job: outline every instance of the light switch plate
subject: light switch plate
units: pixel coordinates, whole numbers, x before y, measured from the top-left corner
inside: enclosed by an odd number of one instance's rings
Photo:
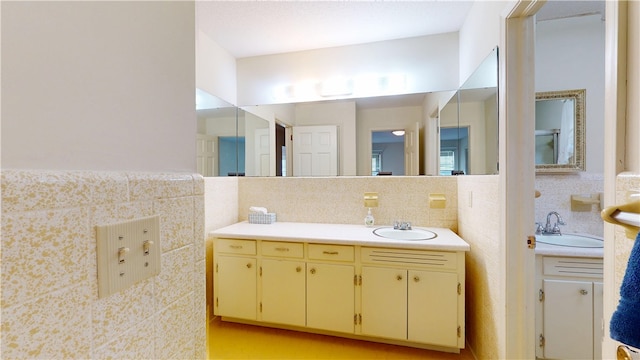
[[[159,216],[152,216],[119,223],[97,226],[97,254],[99,297],[102,298],[120,291],[140,281],[159,274],[161,256]]]

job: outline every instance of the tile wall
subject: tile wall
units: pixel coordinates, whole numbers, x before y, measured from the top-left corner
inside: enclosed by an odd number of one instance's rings
[[[359,177],[311,178],[239,178],[239,193],[238,208],[240,220],[247,220],[250,206],[261,206],[277,214],[277,221],[324,223],[363,224],[367,211],[364,205],[364,192],[378,192],[379,206],[371,210],[377,225],[392,225],[394,220],[408,221],[417,226],[428,226],[449,228],[457,232],[457,207],[458,203],[456,179],[451,177],[406,176],[398,177]],[[444,209],[430,209],[429,204],[429,193],[446,194],[446,205]]]
[[[504,271],[504,265],[501,257],[499,233],[500,225],[500,206],[499,175],[490,175],[476,176],[470,175],[458,177],[458,233],[464,240],[470,244],[471,251],[466,254],[466,332],[467,342],[477,359],[498,359],[500,349],[499,334],[503,321],[498,314],[504,314],[504,296],[501,290],[501,275]]]
[[[604,192],[604,174],[585,173],[565,174],[540,174],[536,176],[535,183],[535,187],[542,195],[535,199],[535,221],[545,223],[547,214],[552,211],[557,211],[563,218],[567,225],[561,226],[561,232],[574,233],[585,233],[600,236],[604,236],[604,227],[603,222],[600,216],[601,207],[598,205],[592,205],[591,210],[583,212],[571,211],[570,195],[588,195],[600,193]]]
[[[200,175],[115,172],[81,172],[2,170],[1,311],[1,340],[2,358],[11,359],[91,358],[206,359],[206,341],[204,209],[204,181]],[[162,260],[160,274],[105,298],[98,298],[95,226],[148,216],[160,215]]]
[[[628,237],[622,226],[615,226],[615,247],[614,262],[616,298],[616,304],[619,299],[619,291],[627,266],[630,254],[633,247],[635,238],[631,239]],[[615,205],[622,205],[630,202],[629,194],[640,194],[640,174],[626,173],[618,174],[616,181],[616,200]]]

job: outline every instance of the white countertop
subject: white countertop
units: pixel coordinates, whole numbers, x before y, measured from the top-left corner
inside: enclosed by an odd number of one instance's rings
[[[437,234],[435,238],[427,240],[398,240],[383,238],[372,233],[374,229],[387,226],[379,226],[367,227],[363,225],[281,222],[277,222],[270,224],[251,224],[245,221],[215,230],[209,233],[210,236],[227,238],[240,239],[272,240],[292,242],[305,242],[355,245],[376,246],[430,250],[461,251],[469,251],[471,246],[448,228],[420,227],[413,227],[431,231]]]
[[[554,256],[581,257],[603,258],[604,248],[597,248],[575,247],[555,245],[548,244],[537,241],[536,244],[535,255]],[[575,235],[582,235],[603,240],[601,237],[587,234],[575,233]]]

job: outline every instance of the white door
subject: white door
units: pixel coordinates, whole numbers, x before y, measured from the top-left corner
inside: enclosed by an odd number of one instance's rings
[[[416,123],[414,127],[405,129],[405,145],[404,143],[405,152],[404,156],[405,162],[405,175],[414,176],[419,175],[419,134],[420,124]]]
[[[338,176],[338,161],[337,130],[337,126],[297,126],[293,128],[293,176]]]
[[[254,148],[255,155],[255,176],[269,176],[270,164],[269,160],[270,158],[270,149],[269,128],[265,128],[261,129],[255,129],[255,150]]]
[[[197,160],[197,172],[206,177],[210,176],[214,176],[218,175],[215,173],[217,169],[216,162],[217,155],[216,154],[216,137],[214,136],[203,134],[197,134],[196,140]]]

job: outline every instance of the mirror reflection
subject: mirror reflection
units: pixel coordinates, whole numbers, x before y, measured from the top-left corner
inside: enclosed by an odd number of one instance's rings
[[[438,175],[497,174],[498,138],[497,90],[498,56],[496,47],[459,89],[436,92],[286,104],[267,104],[238,108],[224,102],[209,101],[214,105],[198,107],[198,171],[204,176],[323,176]],[[260,108],[260,114],[269,114],[270,121],[247,109]],[[403,136],[393,135],[391,131],[404,131]]]
[[[585,89],[542,92],[536,93],[535,122],[535,159],[537,172],[561,172],[584,171],[584,113]]]

